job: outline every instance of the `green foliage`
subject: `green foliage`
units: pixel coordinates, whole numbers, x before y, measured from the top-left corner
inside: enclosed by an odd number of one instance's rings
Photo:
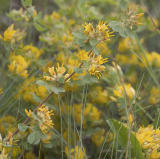
[[[118,140],[118,143],[125,149],[131,149],[131,154],[133,159],[135,157],[140,159],[144,159],[144,155],[143,155],[141,147],[134,133],[125,126],[124,125],[124,124],[118,121],[113,119],[114,120],[107,120],[107,122],[114,134]],[[130,143],[129,146],[131,147],[127,147],[128,145],[128,143]],[[130,131],[130,133],[128,132]],[[129,142],[128,140],[129,138]]]

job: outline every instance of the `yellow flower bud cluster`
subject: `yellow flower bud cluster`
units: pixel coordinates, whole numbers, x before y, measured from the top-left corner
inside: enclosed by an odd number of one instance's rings
[[[97,40],[103,42],[101,41],[106,41],[111,40],[109,39],[113,36],[113,32],[111,32],[109,26],[104,22],[100,21],[94,29],[94,26],[90,23],[86,23],[83,25],[84,29],[84,33],[88,36],[90,37],[88,38],[96,38]]]
[[[146,127],[140,127],[137,132],[136,135],[136,136],[138,140],[141,145],[142,148],[145,152],[147,159],[159,159],[160,157],[160,151],[159,153],[160,145],[160,130],[158,127],[155,131],[152,125],[150,125]]]
[[[38,119],[37,120],[35,119],[33,114],[35,113],[30,110],[28,112],[26,108],[25,111],[27,115],[31,120],[32,121],[32,125],[37,124],[37,122],[39,123],[39,127],[44,134],[47,134],[52,127],[53,129],[53,125],[54,125],[52,121],[51,116],[55,115],[53,114],[53,110],[49,110],[49,108],[47,106],[44,105],[40,106],[37,110],[35,114],[36,115]]]

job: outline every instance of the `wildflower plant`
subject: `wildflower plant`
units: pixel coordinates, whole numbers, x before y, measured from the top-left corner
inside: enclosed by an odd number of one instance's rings
[[[7,15],[10,19],[10,23],[3,26],[0,35],[0,46],[1,50],[0,61],[1,78],[0,89],[0,135],[0,158],[4,159],[21,158],[44,158],[48,159],[52,158],[85,159],[90,158],[101,159],[156,159],[160,158],[159,149],[160,145],[159,140],[159,94],[160,90],[159,79],[159,67],[160,57],[158,51],[159,46],[150,42],[150,35],[157,39],[156,35],[159,35],[158,20],[153,18],[148,9],[147,5],[155,2],[146,2],[123,0],[116,1],[110,0],[79,1],[65,0],[50,2],[40,0],[40,3],[30,0],[21,0],[21,4],[14,2],[15,6],[20,6],[19,8],[13,7]],[[150,32],[147,36],[146,32]]]

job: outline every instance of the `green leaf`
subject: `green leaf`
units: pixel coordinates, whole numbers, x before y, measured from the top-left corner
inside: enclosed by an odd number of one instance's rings
[[[111,129],[115,135],[116,136],[117,136],[119,143],[124,149],[126,149],[128,142],[128,128],[123,125],[124,124],[116,120],[107,120],[107,122]],[[135,157],[139,159],[144,159],[144,158],[140,144],[135,135],[131,132],[130,133],[130,139],[131,147],[130,145],[131,150],[131,154],[133,158]]]
[[[41,137],[41,136],[40,132],[36,131],[32,132],[28,137],[27,140],[29,144],[31,144],[35,145],[39,144]]]
[[[121,10],[124,11],[126,10],[128,6],[129,0],[119,0],[119,5]]]
[[[122,37],[127,37],[128,36],[134,39],[135,37],[135,32],[131,30],[125,26],[122,26],[122,23],[117,21],[111,21],[109,24],[109,25],[114,31],[119,33]]]
[[[51,86],[51,90],[56,94],[62,93],[65,92],[64,88],[54,87],[56,86]]]
[[[37,31],[42,32],[46,31],[47,30],[45,26],[41,24],[37,23],[34,23],[34,27],[35,27]]]
[[[117,21],[111,21],[109,24],[109,25],[114,31],[119,33],[122,37],[126,37],[127,35],[126,30],[125,32],[125,27],[123,27],[121,23]]]
[[[28,126],[24,125],[26,124],[20,123],[18,124],[18,128],[21,132],[25,132],[27,130]]]
[[[75,67],[74,72],[78,73],[78,74],[83,72],[82,69],[83,68],[76,68]]]
[[[49,93],[50,91],[50,84],[49,86],[47,82],[46,84],[46,82],[42,80],[38,80],[36,83],[36,84],[44,86],[48,91]]]
[[[28,7],[32,6],[32,0],[21,0],[21,2],[23,6],[24,7]]]

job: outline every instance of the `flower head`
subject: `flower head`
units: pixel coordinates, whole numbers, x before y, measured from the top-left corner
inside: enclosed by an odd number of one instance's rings
[[[64,74],[66,72],[66,68],[62,65],[60,66],[58,62],[57,67],[52,66],[54,67],[50,67],[48,68],[49,76],[44,76],[44,80],[45,79],[49,81],[58,81],[60,78],[65,77]]]
[[[36,120],[39,122],[39,126],[41,130],[44,134],[47,134],[50,128],[52,128],[54,124],[53,123],[51,117],[53,114],[54,116],[53,111],[54,110],[49,110],[49,108],[47,106],[44,105],[40,106],[37,110],[35,116],[36,114],[37,118],[38,119],[35,119],[33,114],[35,113],[30,110],[28,112],[25,108],[25,111],[28,117],[32,119],[33,120],[33,124]]]

